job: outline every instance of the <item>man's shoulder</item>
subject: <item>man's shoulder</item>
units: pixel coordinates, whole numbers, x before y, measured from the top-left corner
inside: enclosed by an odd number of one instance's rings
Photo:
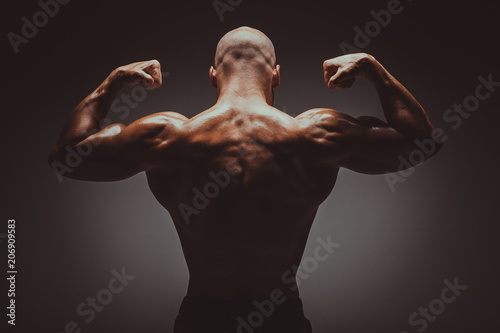
[[[332,118],[336,118],[343,117],[344,114],[334,109],[328,108],[314,108],[306,111],[296,116],[295,118],[299,120],[304,119],[311,119]]]
[[[318,128],[330,131],[336,131],[349,118],[346,114],[340,112],[334,109],[328,108],[316,108],[305,111],[294,118],[299,122],[301,128],[311,129]]]
[[[152,130],[157,129],[157,130],[166,129],[172,129],[179,128],[189,119],[181,114],[176,112],[168,111],[163,111],[165,112],[160,112],[149,115],[142,118],[137,121],[137,125],[146,129]]]
[[[143,123],[152,123],[165,124],[176,123],[181,122],[181,123],[185,122],[189,119],[188,118],[181,114],[176,112],[170,111],[162,111],[164,112],[160,112],[149,115],[141,119]]]
[[[137,139],[146,140],[157,142],[161,142],[168,137],[180,132],[182,127],[188,118],[179,113],[168,111],[151,114],[141,118],[126,127],[125,131],[127,131],[129,137]]]

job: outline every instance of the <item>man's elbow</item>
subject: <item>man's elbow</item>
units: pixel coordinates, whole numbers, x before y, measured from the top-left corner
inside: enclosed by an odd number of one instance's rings
[[[406,147],[405,152],[398,156],[398,161],[401,162],[398,170],[403,170],[411,168],[424,162],[438,154],[442,148],[444,140],[440,137],[435,135],[435,131],[433,131],[432,135],[424,135],[419,137],[415,139]]]
[[[428,156],[431,157],[432,157],[436,155],[442,148],[443,144],[442,142],[438,142],[434,141],[435,147],[434,151]]]
[[[60,156],[61,155],[56,145],[54,146],[53,146],[48,155],[47,160],[49,165],[52,166],[54,163],[59,162]]]
[[[48,154],[47,161],[51,169],[57,174],[61,181],[63,176],[70,178],[69,175],[73,170],[68,164],[67,158],[55,145]]]
[[[439,128],[433,128],[430,132],[423,136],[414,140],[415,149],[421,151],[425,158],[426,159],[430,158],[436,155],[442,148],[443,143],[446,139],[446,135],[445,135],[443,130]]]

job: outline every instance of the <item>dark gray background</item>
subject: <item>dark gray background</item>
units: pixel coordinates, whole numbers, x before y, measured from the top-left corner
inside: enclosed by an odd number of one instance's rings
[[[215,103],[215,91],[209,86],[208,73],[218,39],[229,30],[245,24],[260,29],[273,40],[282,72],[282,85],[276,91],[275,106],[294,116],[312,107],[331,107],[350,114],[383,116],[375,92],[365,80],[345,91],[328,91],[322,80],[322,61],[340,55],[339,42],[353,43],[355,25],[362,28],[371,18],[370,11],[384,9],[389,1],[243,1],[221,22],[210,1],[136,1],[73,1],[60,7],[59,13],[15,54],[5,36],[2,46],[2,105],[1,138],[2,174],[1,234],[6,232],[7,218],[17,218],[18,265],[17,332],[62,332],[67,321],[76,321],[85,332],[169,332],[187,286],[187,270],[171,218],[149,192],[143,173],[124,181],[109,183],[83,182],[65,179],[61,184],[45,160],[69,112],[115,68],[128,63],[156,58],[168,74],[161,89],[151,91],[126,120],[125,124],[152,112],[171,110],[191,116]],[[469,286],[425,331],[429,332],[477,332],[498,330],[498,199],[499,138],[498,131],[500,91],[495,92],[455,131],[442,119],[445,110],[474,92],[479,74],[500,81],[498,62],[499,9],[494,1],[435,2],[428,0],[402,2],[404,10],[362,50],[372,54],[413,93],[428,112],[435,125],[444,129],[449,138],[440,154],[416,168],[414,174],[392,192],[383,176],[366,176],[342,169],[336,188],[319,209],[304,256],[312,256],[318,235],[341,244],[339,249],[300,285],[306,316],[312,321],[314,332],[417,332],[408,322],[409,315],[440,296],[444,278]],[[113,268],[137,277],[88,325],[75,312],[77,305],[107,286]],[[29,18],[41,8],[35,1],[7,1],[2,4],[2,33],[20,33],[23,15]],[[4,326],[7,286],[2,286],[1,319]],[[2,263],[6,257],[6,241],[1,237]]]

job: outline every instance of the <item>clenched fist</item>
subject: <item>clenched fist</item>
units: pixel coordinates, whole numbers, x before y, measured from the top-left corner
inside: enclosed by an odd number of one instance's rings
[[[323,66],[325,82],[330,89],[339,88],[349,88],[354,83],[356,78],[362,76],[366,76],[376,61],[371,55],[364,53],[356,53],[354,54],[350,54],[337,57],[324,61]]]
[[[162,84],[162,80],[160,64],[157,60],[151,60],[149,61],[137,62],[122,66],[113,71],[110,76],[113,82],[125,87],[132,87],[142,82],[144,87],[149,90],[159,88]]]

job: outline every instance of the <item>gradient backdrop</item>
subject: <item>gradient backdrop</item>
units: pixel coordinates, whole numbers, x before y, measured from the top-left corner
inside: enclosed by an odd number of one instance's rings
[[[64,332],[66,323],[74,320],[83,332],[170,332],[187,284],[188,273],[172,220],[149,191],[143,174],[115,183],[80,182],[68,179],[60,182],[45,160],[71,110],[118,65],[157,58],[167,75],[161,88],[150,92],[123,122],[127,123],[151,113],[170,109],[191,117],[215,103],[215,90],[209,85],[208,74],[218,39],[229,30],[245,24],[262,30],[274,41],[283,81],[275,93],[275,106],[294,116],[312,107],[331,107],[355,116],[368,115],[383,117],[374,89],[363,79],[346,91],[328,91],[322,79],[322,61],[342,54],[339,43],[354,44],[356,26],[363,30],[372,17],[369,11],[385,9],[390,1],[243,1],[225,13],[222,22],[211,1],[73,1],[59,7],[59,12],[15,53],[6,36],[2,42],[1,211],[0,237],[5,237],[8,217],[17,219],[17,324],[12,332]],[[440,296],[446,279],[469,287],[430,324],[425,332],[498,332],[499,288],[499,132],[500,87],[454,130],[442,117],[446,110],[475,92],[479,75],[500,81],[498,59],[499,5],[492,1],[439,2],[427,0],[401,0],[402,9],[361,51],[371,53],[416,96],[436,126],[443,128],[448,138],[440,154],[415,169],[414,173],[392,191],[384,176],[366,176],[342,169],[336,188],[320,208],[303,258],[312,256],[319,236],[342,245],[301,282],[301,296],[315,333],[414,332],[423,326],[411,326],[408,317]],[[122,270],[136,277],[88,324],[75,312],[78,305],[108,286],[113,270]],[[41,9],[37,1],[8,1],[2,2],[1,32],[21,34],[23,15],[30,19]],[[1,327],[6,327],[7,285],[3,279],[1,295]],[[2,270],[6,272],[7,239],[0,238]]]

